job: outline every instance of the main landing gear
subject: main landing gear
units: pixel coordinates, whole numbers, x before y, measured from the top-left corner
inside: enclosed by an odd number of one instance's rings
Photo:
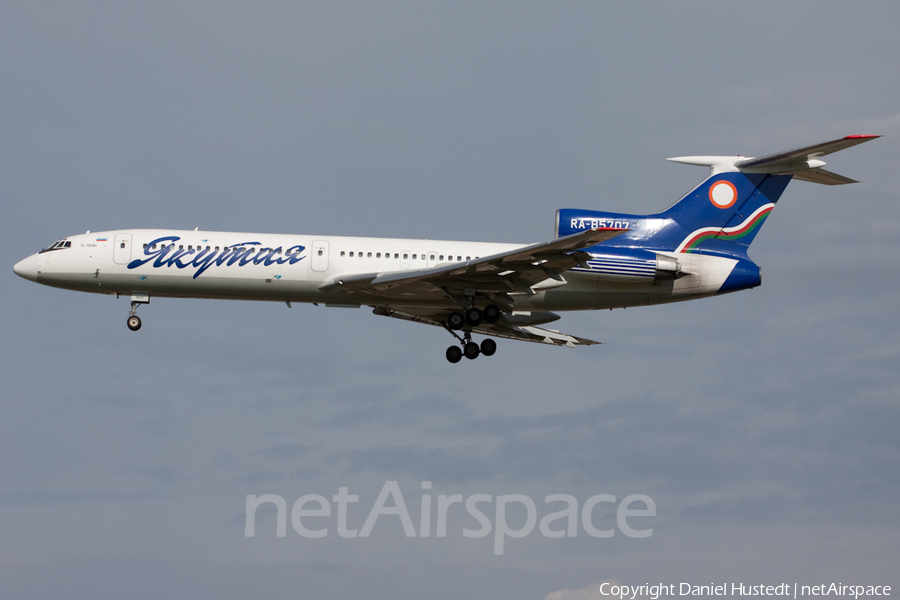
[[[480,346],[471,339],[471,331],[465,331],[462,338],[455,332],[467,325],[471,327],[478,327],[482,322],[495,323],[500,319],[501,311],[497,306],[490,304],[483,310],[471,305],[463,312],[453,312],[448,316],[446,325],[451,334],[460,341],[461,346],[450,346],[446,351],[446,357],[449,362],[458,363],[464,355],[467,359],[473,360],[481,354],[491,356],[496,352],[497,344],[493,339],[488,338],[482,341]]]
[[[493,355],[496,351],[497,347],[496,342],[492,339],[488,338],[482,341],[480,346],[475,342],[471,340],[471,334],[466,332],[464,341],[462,343],[462,347],[458,346],[449,346],[446,352],[446,357],[449,362],[456,363],[460,361],[463,356],[471,360],[475,359],[481,354],[488,356]]]
[[[474,306],[469,306],[464,313],[458,312],[453,312],[448,316],[447,325],[453,330],[460,330],[463,326],[467,324],[473,327],[479,326],[483,321],[492,324],[497,322],[501,316],[501,311],[496,305],[490,304],[483,311]]]

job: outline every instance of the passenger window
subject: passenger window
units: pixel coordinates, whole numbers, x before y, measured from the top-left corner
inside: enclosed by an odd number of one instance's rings
[[[430,260],[434,260],[435,259],[435,255],[430,255]]]
[[[324,250],[320,249],[318,251],[318,256],[323,256],[323,251]]]
[[[144,249],[146,249],[148,245],[149,244],[144,243],[143,246]]]
[[[472,257],[468,256],[466,258],[467,261],[471,260],[471,258]]]
[[[404,253],[403,256],[404,259],[408,259],[408,254]]]
[[[354,253],[352,250],[349,254],[350,257],[354,257]]]
[[[439,255],[439,260],[442,261],[444,260],[444,255]]]
[[[395,253],[394,256],[395,259],[399,258],[399,253]]]
[[[372,253],[370,252],[368,252],[367,255],[368,258],[371,258],[372,257]]]
[[[417,258],[417,254],[413,254],[412,257],[413,260],[416,260]]]
[[[341,257],[344,257],[345,255],[345,251],[341,251],[340,254]]]

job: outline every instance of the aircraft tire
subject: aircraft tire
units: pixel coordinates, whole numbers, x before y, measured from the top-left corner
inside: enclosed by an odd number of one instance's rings
[[[462,350],[457,346],[451,346],[447,348],[446,355],[447,360],[451,363],[457,363],[461,360],[462,356]]]
[[[458,330],[462,328],[466,322],[466,318],[461,313],[457,312],[452,312],[447,319],[447,323],[451,330]]]
[[[486,356],[492,356],[496,352],[497,346],[496,342],[492,339],[488,338],[482,341],[480,349],[482,354]]]
[[[127,325],[130,330],[135,331],[139,330],[142,324],[141,319],[137,315],[133,315],[128,317],[127,321]]]
[[[468,342],[465,346],[463,352],[466,358],[472,360],[478,357],[480,353],[480,350],[478,344],[474,342]]]
[[[499,320],[501,316],[501,312],[499,308],[495,305],[491,304],[486,307],[483,312],[483,317],[486,322],[491,323],[495,323]]]
[[[480,325],[483,319],[483,314],[481,310],[475,307],[473,307],[466,310],[465,317],[466,322],[470,325],[474,327]]]

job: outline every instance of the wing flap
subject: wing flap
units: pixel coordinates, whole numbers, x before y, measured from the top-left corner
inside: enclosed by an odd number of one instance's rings
[[[518,325],[507,323],[502,319],[494,324],[483,323],[476,327],[465,326],[464,330],[477,334],[516,340],[560,346],[573,347],[580,345],[596,345],[600,342],[531,325]],[[450,311],[441,309],[406,307],[400,310],[382,306],[376,306],[373,311],[374,314],[446,328],[446,317]]]

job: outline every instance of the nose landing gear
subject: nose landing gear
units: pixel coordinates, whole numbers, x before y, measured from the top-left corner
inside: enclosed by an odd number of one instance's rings
[[[149,303],[149,295],[143,294],[133,294],[131,297],[131,307],[127,321],[128,328],[132,331],[136,331],[140,329],[142,324],[140,317],[137,316],[136,312],[139,305]]]

